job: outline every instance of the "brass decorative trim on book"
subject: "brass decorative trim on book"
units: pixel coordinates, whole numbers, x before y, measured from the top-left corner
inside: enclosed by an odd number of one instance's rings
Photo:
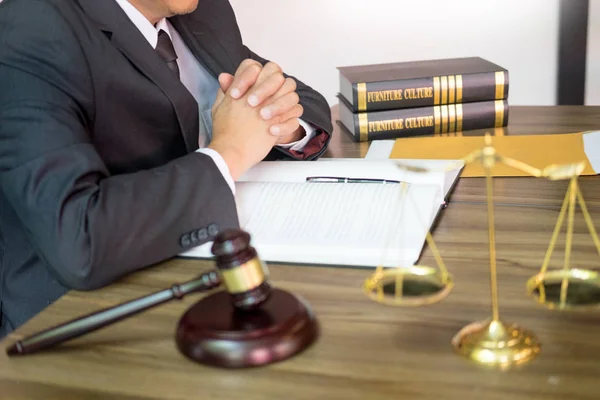
[[[440,134],[441,132],[441,113],[440,106],[434,106],[434,120],[435,130],[435,134]]]
[[[434,106],[434,134],[457,132],[462,131],[463,115],[462,104],[450,104],[448,105]]]
[[[360,141],[367,141],[368,139],[368,117],[366,113],[358,114],[359,122]]]
[[[434,105],[439,105],[440,103],[440,77],[435,77],[433,78],[434,94]]]
[[[447,107],[449,107],[448,111],[449,113],[449,123],[448,132],[453,132],[456,130],[455,121],[455,104],[451,104]]]
[[[462,90],[463,92],[463,86],[462,75],[456,75],[456,103],[461,103],[463,99],[463,95]]]
[[[495,99],[498,100],[503,99],[504,97],[505,76],[503,71],[499,71],[495,73],[496,90]]]
[[[495,127],[501,127],[505,124],[503,124],[504,120],[504,108],[505,108],[503,100],[497,100],[495,103],[495,117],[496,115],[495,123]]]
[[[448,79],[449,100],[449,104],[454,104],[455,102],[455,76],[449,76]]]
[[[442,95],[441,104],[448,104],[448,77],[446,76],[442,76],[441,79],[441,83]]]
[[[441,106],[442,122],[442,133],[447,133],[448,131],[448,107],[447,105],[443,105]]]
[[[358,85],[357,83],[358,103],[358,110],[361,111],[366,111],[367,109],[367,90],[366,83],[359,83]]]

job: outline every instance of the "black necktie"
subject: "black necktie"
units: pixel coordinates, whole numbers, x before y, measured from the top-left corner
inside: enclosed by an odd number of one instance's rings
[[[177,55],[174,48],[169,36],[164,30],[160,30],[158,36],[158,40],[156,50],[159,55],[165,62],[169,68],[177,77],[179,79],[180,75],[178,66],[176,61],[177,59]]]

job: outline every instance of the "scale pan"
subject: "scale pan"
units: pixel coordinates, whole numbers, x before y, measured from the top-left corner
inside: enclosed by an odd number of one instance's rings
[[[452,276],[447,273],[443,274],[440,270],[429,267],[416,265],[418,266],[391,268],[377,271],[369,278],[365,281],[363,289],[369,298],[383,304],[403,306],[417,306],[431,304],[438,302],[446,297],[452,289],[454,284]]]
[[[579,269],[572,269],[568,270],[557,270],[538,274],[530,278],[527,283],[527,294],[533,297],[539,303],[551,309],[558,309],[562,310],[571,309],[583,309],[596,308],[600,307],[600,276],[597,272]],[[561,291],[564,280],[566,283],[566,294],[564,302],[561,299]]]

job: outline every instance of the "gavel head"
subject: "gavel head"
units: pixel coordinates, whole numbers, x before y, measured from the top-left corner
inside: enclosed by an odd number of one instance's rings
[[[225,230],[216,237],[211,250],[216,259],[216,265],[227,291],[231,294],[233,303],[236,308],[247,311],[257,308],[268,298],[271,291],[268,268],[259,258],[255,249],[250,244],[250,236],[247,232],[237,229]]]

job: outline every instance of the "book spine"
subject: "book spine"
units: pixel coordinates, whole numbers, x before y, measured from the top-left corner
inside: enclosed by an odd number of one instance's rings
[[[385,139],[393,139],[412,136],[454,133],[471,130],[503,127],[508,124],[508,101],[504,100],[486,101],[487,102],[459,103],[435,106],[385,111],[357,113],[353,114],[354,122],[353,134],[356,141],[364,142],[365,141]]]
[[[509,86],[508,71],[501,71],[460,75],[437,76],[426,78],[377,82],[367,82],[352,84],[353,108],[353,112],[377,111],[427,106],[444,105],[448,104],[500,100],[507,99]]]

